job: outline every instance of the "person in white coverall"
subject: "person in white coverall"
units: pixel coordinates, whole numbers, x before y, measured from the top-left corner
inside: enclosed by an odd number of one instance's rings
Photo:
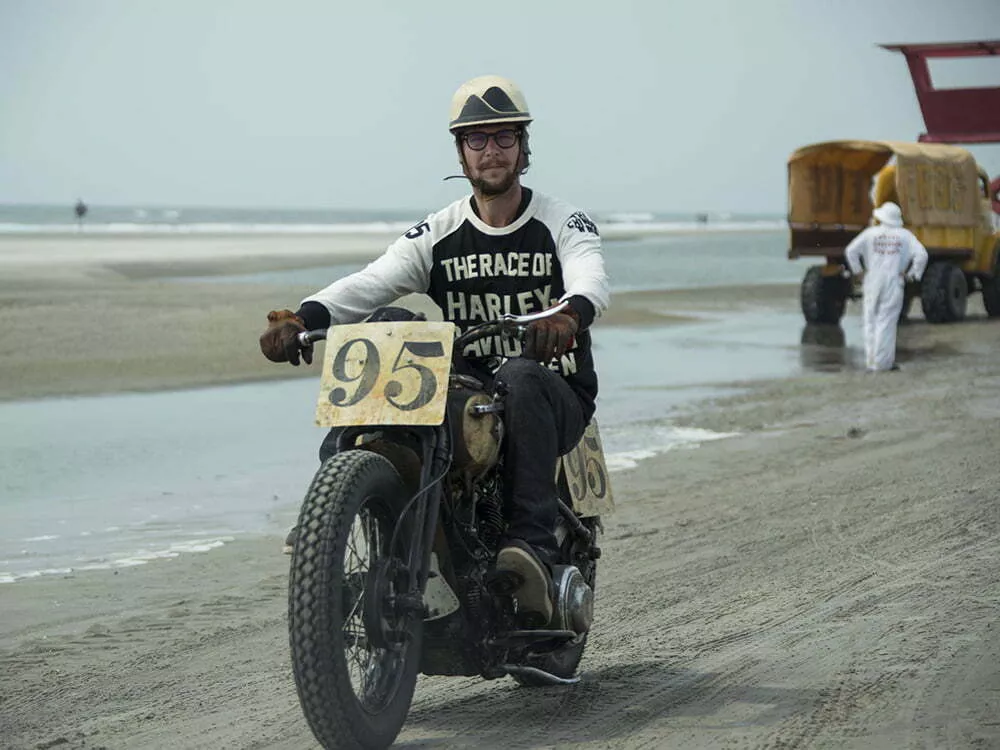
[[[918,281],[922,276],[928,261],[926,249],[912,233],[903,227],[901,207],[892,202],[886,202],[873,211],[873,216],[879,223],[864,230],[852,240],[846,249],[846,260],[851,273],[857,275],[864,269],[863,290],[863,330],[867,371],[877,371],[899,369],[894,363],[897,326],[903,303],[905,280]]]

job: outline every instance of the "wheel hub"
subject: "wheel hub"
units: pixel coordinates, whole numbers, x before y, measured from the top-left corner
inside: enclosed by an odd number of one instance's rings
[[[405,597],[397,594],[396,581],[400,579],[400,567],[395,561],[377,560],[368,573],[362,613],[365,630],[373,647],[388,650],[398,650],[406,643],[406,634],[403,625],[406,618],[407,610]]]

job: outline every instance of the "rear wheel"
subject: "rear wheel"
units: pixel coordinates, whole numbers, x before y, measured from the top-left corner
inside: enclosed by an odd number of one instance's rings
[[[847,295],[848,281],[838,276],[823,276],[823,266],[812,266],[807,271],[800,286],[800,299],[802,312],[808,323],[839,323],[845,309]]]
[[[908,320],[909,313],[913,300],[916,295],[916,291],[914,285],[910,283],[906,283],[904,287],[904,294],[902,304],[898,318],[898,322],[901,323]]]
[[[921,287],[921,301],[925,318],[932,323],[958,322],[965,317],[968,293],[968,285],[964,272],[957,266],[951,263],[939,261],[931,264],[923,276]]]
[[[419,607],[407,606],[405,564],[410,534],[401,533],[392,541],[398,514],[409,495],[396,471],[386,458],[368,451],[352,450],[333,456],[322,464],[303,502],[291,566],[289,590],[289,629],[293,671],[302,709],[315,736],[324,748],[389,748],[404,723],[413,694],[419,663],[422,623]]]
[[[587,634],[583,634],[576,640],[556,650],[532,656],[524,662],[526,666],[530,666],[564,679],[569,679],[575,676],[584,653],[587,641]],[[596,590],[596,577],[597,561],[588,559],[574,561],[591,590]],[[551,686],[550,682],[541,677],[528,674],[511,674],[512,678],[520,685],[526,687],[540,687]],[[582,519],[584,524],[592,534],[597,535],[599,531],[599,524],[596,518]],[[573,559],[572,554],[569,559]]]
[[[997,253],[997,259],[994,265],[992,277],[982,279],[982,296],[985,309],[989,317],[1000,317],[1000,244],[995,252]]]

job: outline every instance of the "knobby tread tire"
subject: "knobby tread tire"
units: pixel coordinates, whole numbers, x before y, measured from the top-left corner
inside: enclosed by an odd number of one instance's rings
[[[982,295],[984,307],[989,318],[1000,317],[1000,244],[998,244],[994,252],[996,257],[993,268],[992,275],[982,279]]]
[[[289,584],[289,633],[294,677],[302,709],[317,740],[328,750],[387,748],[393,743],[407,716],[417,678],[422,622],[416,617],[409,628],[411,634],[401,665],[394,671],[395,686],[383,709],[373,713],[365,708],[355,695],[345,657],[343,627],[343,568],[349,533],[357,514],[366,500],[390,513],[408,499],[407,491],[392,464],[382,456],[368,451],[352,450],[335,455],[323,462],[308,491],[299,515],[298,535],[292,557]]]
[[[929,264],[921,283],[921,302],[925,318],[932,323],[945,323],[961,321],[965,316],[968,291],[968,287],[963,271],[957,266],[947,261],[940,261]]]
[[[811,266],[806,272],[800,285],[800,301],[803,314],[807,322],[835,324],[840,322],[845,310],[847,295],[847,282],[839,277],[822,275],[823,266]]]

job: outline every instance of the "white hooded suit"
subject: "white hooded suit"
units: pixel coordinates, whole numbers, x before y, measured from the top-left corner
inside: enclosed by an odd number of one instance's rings
[[[863,296],[863,328],[867,370],[889,370],[894,366],[897,324],[904,298],[904,277],[915,281],[921,278],[928,262],[926,249],[913,234],[902,226],[901,210],[895,203],[886,203],[872,213],[882,225],[868,227],[853,239],[846,249],[846,259],[851,272],[856,275],[862,271],[861,260],[864,265]]]

